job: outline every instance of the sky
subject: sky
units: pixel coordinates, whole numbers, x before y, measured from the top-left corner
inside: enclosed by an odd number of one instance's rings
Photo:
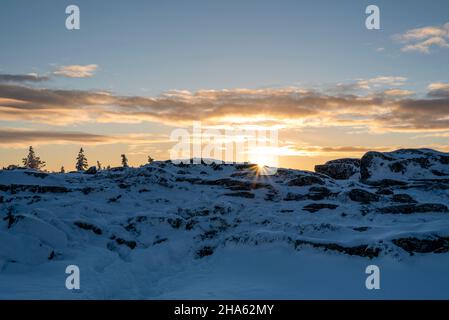
[[[369,150],[385,151],[411,147],[428,147],[449,152],[449,1],[420,1],[323,1],[252,0],[242,1],[113,1],[1,0],[0,8],[0,166],[20,163],[30,144],[47,164],[47,170],[73,169],[78,149],[83,146],[90,164],[118,165],[124,152],[133,166],[144,164],[148,155],[159,160],[168,159],[175,142],[169,138],[174,129],[192,130],[193,122],[200,122],[204,128],[277,128],[279,143],[269,151],[279,157],[279,166],[308,169],[327,160],[344,157],[359,157]],[[80,30],[67,30],[65,8],[73,3],[80,8]],[[372,3],[380,8],[380,30],[367,30],[365,8]]]

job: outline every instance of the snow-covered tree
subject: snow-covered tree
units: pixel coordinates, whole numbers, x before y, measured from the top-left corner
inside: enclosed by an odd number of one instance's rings
[[[45,162],[40,160],[40,157],[36,156],[36,155],[32,146],[31,147],[30,145],[29,150],[27,157],[22,159],[22,161],[25,167],[32,169],[38,170],[42,169],[45,165]]]
[[[76,159],[77,160],[76,165],[76,170],[81,171],[87,170],[88,166],[87,158],[85,157],[83,148],[81,148]]]
[[[121,159],[122,165],[125,169],[126,168],[128,167],[128,160],[125,154],[123,154],[121,155],[122,161]]]
[[[151,156],[148,156],[148,163],[151,164],[154,160]]]

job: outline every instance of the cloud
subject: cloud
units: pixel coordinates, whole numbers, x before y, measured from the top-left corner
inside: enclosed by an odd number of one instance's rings
[[[449,83],[443,83],[440,82],[436,83],[431,83],[428,87],[428,96],[440,98],[449,97]]]
[[[358,88],[365,89],[371,89],[372,87],[389,86],[403,86],[407,80],[407,78],[406,77],[396,76],[379,76],[374,78],[368,79],[362,79],[358,80],[356,84],[357,84]]]
[[[383,93],[387,95],[387,96],[400,97],[408,96],[414,94],[414,92],[409,90],[395,89],[388,89],[390,90],[385,90]]]
[[[404,131],[439,130],[449,128],[449,97],[446,93],[447,85],[440,83],[430,84],[427,98],[411,98],[412,91],[402,90],[395,88],[373,93],[369,92],[362,95],[348,94],[330,94],[293,87],[288,88],[201,90],[195,92],[183,91],[170,91],[156,97],[130,96],[120,96],[112,93],[80,90],[59,90],[34,88],[16,84],[0,84],[0,118],[4,121],[30,121],[55,125],[77,124],[86,122],[115,123],[123,123],[156,122],[173,126],[191,125],[192,121],[203,121],[205,125],[209,124],[216,125],[246,123],[279,125],[292,128],[311,127],[331,127],[331,126],[364,128],[368,131]],[[366,81],[370,85],[389,83],[393,86],[405,81],[405,77],[379,77]]]
[[[68,144],[91,145],[126,143],[131,143],[139,145],[143,144],[147,145],[156,144],[161,144],[174,143],[168,137],[161,135],[133,133],[118,135],[104,135],[72,131],[59,131],[39,130],[8,128],[0,128],[0,146],[5,146],[24,147],[31,144],[35,145],[52,144]]]
[[[409,30],[402,34],[397,34],[393,36],[393,39],[401,43],[403,43],[403,47],[400,49],[404,52],[413,52],[413,51],[429,54],[431,47],[449,48],[449,22],[441,26],[428,26]]]
[[[91,64],[87,65],[74,65],[60,66],[52,73],[58,76],[62,76],[72,78],[86,78],[94,76],[95,71],[98,69],[98,65],[94,64]]]
[[[12,83],[33,82],[41,82],[49,80],[49,77],[45,76],[40,76],[34,73],[30,73],[28,74],[0,74],[0,83],[8,83],[8,82]]]

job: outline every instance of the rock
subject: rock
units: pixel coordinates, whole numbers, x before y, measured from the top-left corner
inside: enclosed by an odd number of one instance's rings
[[[85,171],[84,170],[84,174],[89,174],[93,175],[97,173],[97,168],[94,166],[93,166],[89,168]]]
[[[329,161],[322,165],[315,165],[315,172],[321,173],[326,175],[334,179],[345,180],[360,172],[360,165],[361,159],[343,158],[345,159],[340,159]]]
[[[246,192],[242,191],[243,192],[226,193],[223,195],[227,196],[236,197],[251,198],[251,199],[255,197],[255,195],[254,194],[250,192]]]
[[[356,202],[367,203],[379,201],[379,196],[375,194],[362,189],[352,189],[348,194],[348,195],[351,200]]]
[[[394,193],[391,189],[380,187],[382,188],[379,188],[376,192],[376,194],[381,195],[393,195]]]
[[[402,203],[417,203],[417,201],[413,199],[410,195],[406,194],[396,194],[392,196],[392,201]]]
[[[283,200],[286,201],[299,201],[306,200],[307,198],[305,195],[292,193],[289,192]]]
[[[95,233],[95,234],[100,235],[103,233],[101,229],[98,227],[92,224],[84,222],[79,221],[75,221],[74,224],[75,225],[80,228],[86,230],[90,230]]]
[[[15,194],[20,192],[43,193],[66,193],[71,191],[71,190],[65,187],[59,186],[50,186],[44,185],[46,186],[36,185],[24,185],[13,184],[9,185],[0,185],[0,191],[10,192],[11,194]]]
[[[391,241],[396,245],[400,247],[411,254],[416,253],[444,253],[449,251],[449,237],[441,237],[437,236],[437,237],[426,239],[419,239],[414,237],[395,239]]]
[[[326,250],[330,250],[339,252],[351,255],[354,255],[363,257],[367,257],[371,259],[378,256],[380,252],[380,249],[376,247],[374,248],[367,245],[361,245],[350,247],[346,247],[338,244],[332,243],[320,243],[304,240],[295,240],[294,244],[296,248],[303,245],[309,245],[316,248],[322,248]]]
[[[315,184],[324,185],[325,183],[321,178],[314,176],[302,175],[304,176],[298,176],[297,178],[293,179],[288,182],[288,186],[300,186],[298,187],[314,185]]]
[[[400,181],[424,178],[428,179],[442,176],[449,175],[449,164],[447,160],[449,156],[445,153],[429,149],[402,149],[391,152],[367,152],[361,159],[360,168],[361,180],[371,184],[384,179],[386,175],[391,180],[395,180]]]
[[[130,240],[125,240],[121,238],[116,238],[115,240],[117,244],[121,245],[125,245],[129,247],[132,251],[137,245],[136,241]]]
[[[324,187],[312,187],[309,189],[309,193],[306,196],[308,199],[316,201],[322,200],[332,195],[331,191],[328,188]]]
[[[378,209],[379,213],[390,214],[402,214],[425,213],[445,213],[449,211],[447,205],[428,203],[422,204],[407,204],[390,206]]]
[[[214,252],[214,248],[210,246],[205,246],[196,251],[196,256],[197,258],[201,258],[212,255]]]
[[[337,208],[339,206],[334,204],[316,203],[312,203],[303,207],[303,210],[308,211],[312,213],[316,212],[322,209],[330,209],[332,210]]]

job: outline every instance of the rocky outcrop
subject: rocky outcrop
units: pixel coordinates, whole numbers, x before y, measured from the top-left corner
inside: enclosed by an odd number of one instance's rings
[[[378,211],[385,214],[404,214],[425,213],[445,213],[449,212],[447,205],[440,204],[428,203],[423,204],[408,204],[388,206],[383,208],[379,208]]]
[[[379,195],[372,193],[362,189],[352,189],[348,194],[349,198],[353,201],[363,203],[367,203],[379,201]]]
[[[416,179],[430,179],[434,178],[449,177],[449,155],[444,153],[429,149],[401,149],[396,151],[383,153],[379,152],[368,152],[361,158],[360,169],[361,180],[371,183],[381,181],[385,179],[404,181]]]
[[[345,158],[343,159],[331,160],[322,165],[315,165],[315,171],[319,173],[324,174],[334,179],[341,180],[349,179],[360,172],[360,165],[361,159]]]

